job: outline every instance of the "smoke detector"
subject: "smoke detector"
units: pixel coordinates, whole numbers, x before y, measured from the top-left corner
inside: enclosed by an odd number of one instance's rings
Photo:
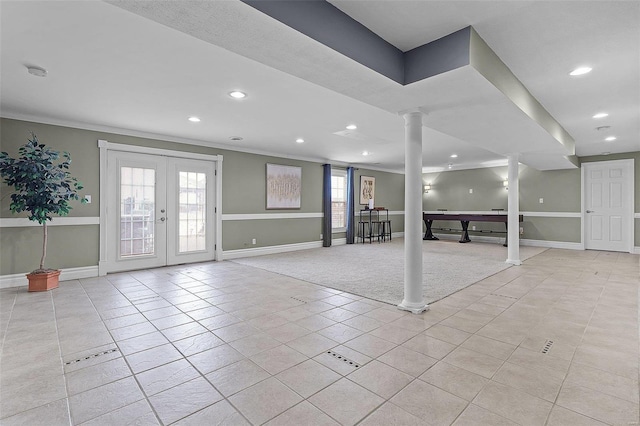
[[[47,75],[47,70],[43,68],[34,66],[27,66],[27,70],[29,74],[39,77],[46,77]]]

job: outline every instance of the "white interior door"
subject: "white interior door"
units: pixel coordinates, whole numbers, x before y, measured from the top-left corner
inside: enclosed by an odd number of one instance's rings
[[[584,175],[584,191],[585,249],[631,252],[633,247],[633,160],[619,160],[614,161],[583,163]]]
[[[143,269],[175,264],[214,260],[215,167],[213,162],[109,150],[107,166],[109,179],[107,202],[107,242],[108,258],[106,264],[107,272]]]

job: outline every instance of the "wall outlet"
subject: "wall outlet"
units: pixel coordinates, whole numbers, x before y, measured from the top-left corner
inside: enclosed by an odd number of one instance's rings
[[[321,241],[323,239],[323,235],[321,232],[320,237]]]
[[[519,233],[521,236],[524,232],[524,229],[525,228],[521,227],[519,229]]]
[[[539,203],[542,204],[543,204],[544,201],[543,198],[539,198]]]
[[[476,230],[476,226],[472,226],[472,230],[475,231]]]
[[[255,245],[256,244],[256,240],[254,237],[252,240],[252,244]]]
[[[86,204],[91,204],[92,200],[92,196],[90,195],[85,195],[84,198]]]
[[[473,194],[473,190],[471,187],[469,190],[469,194]]]

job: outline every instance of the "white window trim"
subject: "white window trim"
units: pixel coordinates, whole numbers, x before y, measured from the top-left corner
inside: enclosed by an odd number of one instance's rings
[[[347,190],[346,185],[347,170],[337,169],[333,169],[332,167],[331,173],[332,177],[335,176],[340,176],[345,178],[345,199],[346,197]],[[332,234],[343,233],[347,231],[346,225],[345,227],[333,228],[332,226]],[[347,220],[346,215],[346,204],[345,207],[345,221]],[[345,200],[345,204],[347,202],[346,198]]]

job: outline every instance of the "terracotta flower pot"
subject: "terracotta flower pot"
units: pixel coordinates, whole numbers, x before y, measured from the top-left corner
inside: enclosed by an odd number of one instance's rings
[[[26,275],[29,281],[28,291],[31,292],[41,291],[45,291],[57,288],[59,285],[59,280],[60,270],[52,270],[45,273],[31,273]]]

